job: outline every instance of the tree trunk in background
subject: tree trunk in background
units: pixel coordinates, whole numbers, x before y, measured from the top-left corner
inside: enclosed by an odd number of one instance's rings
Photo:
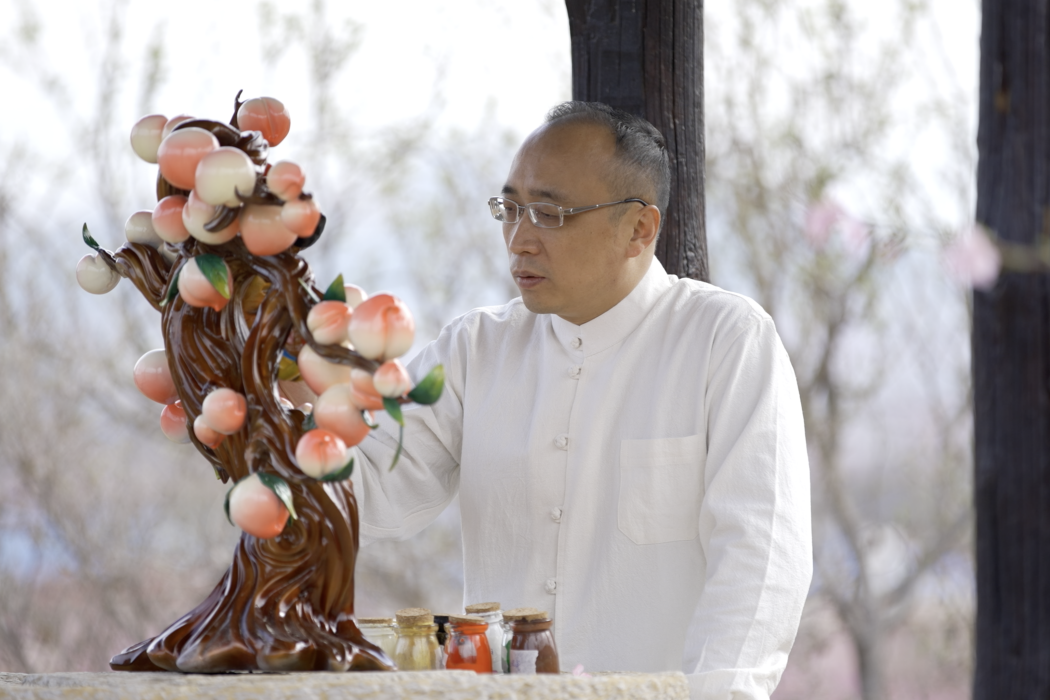
[[[975,501],[977,513],[977,612],[974,699],[1050,698],[1050,283],[1046,274],[1004,273],[991,293],[974,293],[973,363],[975,412]],[[1037,245],[1050,240],[1050,44],[1046,39],[1050,20],[1047,0],[984,0],[981,38],[979,154],[977,220],[1009,242]]]
[[[705,223],[703,103],[703,0],[566,0],[569,18],[573,69],[573,99],[602,102],[645,118],[661,131],[667,142],[671,165],[671,198],[655,253],[669,273],[706,281],[709,277]]]

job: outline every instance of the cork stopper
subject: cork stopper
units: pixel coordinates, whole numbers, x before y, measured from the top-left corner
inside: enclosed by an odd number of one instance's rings
[[[469,614],[495,612],[500,610],[500,602],[488,602],[484,603],[478,603],[465,606],[465,612]]]
[[[394,618],[385,617],[381,617],[367,618],[361,617],[363,618],[358,618],[358,624],[394,624]]]
[[[548,613],[532,607],[522,607],[503,612],[504,619],[510,621],[534,621],[544,619],[548,617]]]
[[[430,610],[425,608],[406,608],[397,611],[396,615],[397,625],[407,627],[420,626],[433,624],[434,619]]]
[[[476,616],[466,615],[461,616],[459,615],[450,615],[449,619],[452,624],[486,625],[485,621],[481,618]]]

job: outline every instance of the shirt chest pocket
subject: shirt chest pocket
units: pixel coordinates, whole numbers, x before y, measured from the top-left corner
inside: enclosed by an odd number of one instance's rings
[[[652,544],[693,539],[698,535],[700,506],[703,495],[703,478],[705,459],[704,441],[700,435],[686,437],[621,441],[620,458],[620,482],[617,519],[619,529],[636,544]]]

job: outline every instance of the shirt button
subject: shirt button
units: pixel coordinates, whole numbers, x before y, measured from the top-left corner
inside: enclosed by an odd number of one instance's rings
[[[551,578],[545,582],[545,589],[548,594],[555,594],[557,587],[557,583],[555,579]]]
[[[568,370],[568,376],[571,378],[576,379],[580,376],[582,368],[579,366],[571,366]]]
[[[579,349],[583,342],[581,338],[577,337],[571,340],[570,345],[573,349]]]
[[[564,434],[559,434],[554,440],[554,444],[558,449],[567,450],[568,448],[569,439],[568,435]]]
[[[555,507],[550,512],[550,516],[553,521],[557,523],[560,523],[563,512],[561,508]]]

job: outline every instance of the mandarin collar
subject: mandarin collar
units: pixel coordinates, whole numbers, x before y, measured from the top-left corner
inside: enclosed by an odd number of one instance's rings
[[[554,333],[558,341],[571,356],[586,357],[602,351],[620,342],[633,332],[656,303],[660,296],[672,286],[671,280],[659,260],[654,256],[647,272],[632,291],[616,305],[601,315],[583,325],[576,325],[556,315],[549,315]]]

